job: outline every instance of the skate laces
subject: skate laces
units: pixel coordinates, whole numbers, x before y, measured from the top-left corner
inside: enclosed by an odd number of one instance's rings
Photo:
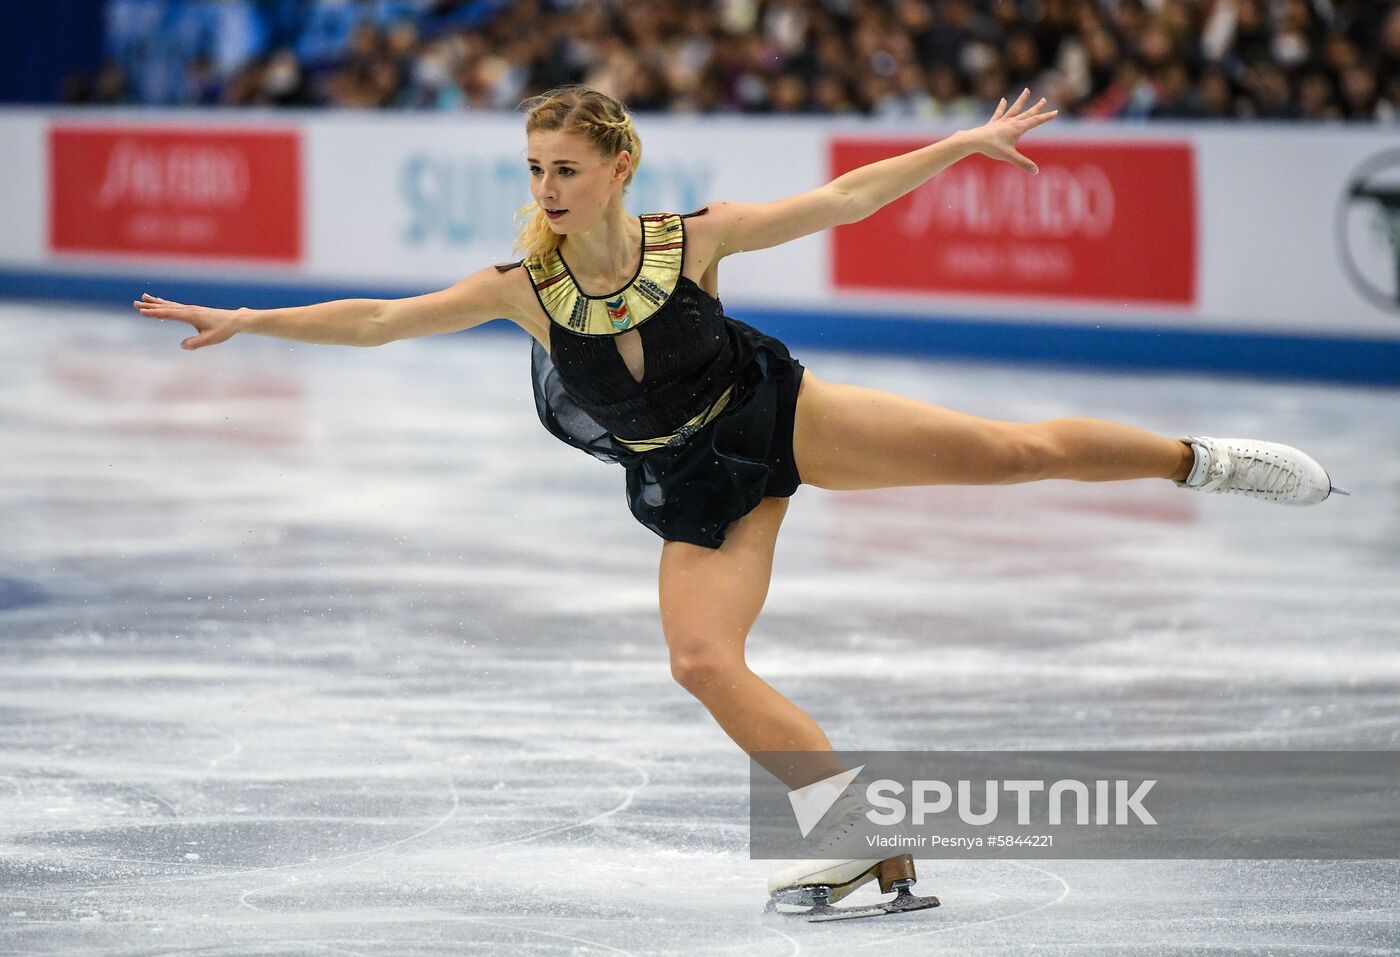
[[[1214,443],[1210,452],[1212,460],[1201,488],[1205,492],[1253,493],[1271,495],[1287,495],[1297,490],[1301,477],[1297,470],[1278,457],[1268,452],[1256,453],[1228,447],[1222,443]]]
[[[1242,490],[1258,491],[1269,494],[1287,494],[1295,491],[1301,478],[1296,471],[1274,457],[1265,455],[1260,457],[1252,456],[1242,456],[1244,468],[1239,478],[1231,484],[1233,491],[1238,486]],[[1241,471],[1237,465],[1236,470]]]

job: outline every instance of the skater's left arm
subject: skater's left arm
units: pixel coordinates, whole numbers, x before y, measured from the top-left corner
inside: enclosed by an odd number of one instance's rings
[[[1003,98],[989,122],[975,129],[961,131],[922,148],[852,170],[819,188],[769,203],[714,202],[708,206],[709,215],[696,222],[712,234],[716,244],[715,259],[739,252],[773,247],[816,232],[863,219],[965,157],[978,153],[1008,162],[1032,174],[1038,172],[1036,165],[1016,149],[1017,142],[1026,132],[1056,117],[1058,110],[1045,111],[1045,98],[1024,110],[1028,89],[1010,106]]]

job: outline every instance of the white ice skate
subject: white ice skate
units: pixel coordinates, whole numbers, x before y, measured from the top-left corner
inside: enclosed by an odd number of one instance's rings
[[[804,918],[809,921],[825,921],[882,915],[939,906],[937,897],[915,895],[909,890],[917,879],[912,856],[902,855],[884,859],[821,859],[796,861],[774,872],[767,881],[770,897],[764,912]],[[833,846],[856,825],[870,806],[848,793],[827,813],[831,823],[825,825],[826,833],[816,847]],[[830,906],[872,880],[878,880],[881,894],[896,893],[893,899],[868,905],[836,908]]]
[[[1333,486],[1327,473],[1314,459],[1297,449],[1286,445],[1255,440],[1190,436],[1180,440],[1191,445],[1195,453],[1195,462],[1190,474],[1181,486],[1207,492],[1240,494],[1288,505],[1307,505],[1319,503],[1335,492],[1345,495],[1351,493]]]

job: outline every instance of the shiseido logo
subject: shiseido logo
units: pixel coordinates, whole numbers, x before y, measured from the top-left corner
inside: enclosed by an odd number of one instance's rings
[[[198,144],[167,146],[163,144],[145,144],[131,139],[118,142],[108,158],[97,200],[101,208],[128,204],[176,206],[190,208],[238,207],[250,192],[251,174],[246,158],[233,148]]]
[[[1377,155],[1362,163],[1351,176],[1338,207],[1338,247],[1343,266],[1356,289],[1371,302],[1388,311],[1400,312],[1400,150],[1391,150]]]
[[[920,235],[934,231],[990,236],[1003,235],[1036,239],[1103,238],[1114,227],[1116,199],[1112,182],[1104,169],[1092,164],[1069,165],[1049,163],[1034,178],[1010,167],[968,167],[949,170],[915,190],[900,225],[907,235]]]

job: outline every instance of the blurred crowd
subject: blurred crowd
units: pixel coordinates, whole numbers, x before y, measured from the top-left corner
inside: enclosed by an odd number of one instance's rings
[[[1068,114],[1085,117],[1394,121],[1400,113],[1400,4],[1392,0],[108,0],[106,28],[109,61],[92,76],[72,78],[66,98],[74,102],[438,109],[513,108],[525,97],[564,82],[582,82],[619,96],[635,111],[856,114],[895,117],[982,117],[1002,98],[1028,87]]]

